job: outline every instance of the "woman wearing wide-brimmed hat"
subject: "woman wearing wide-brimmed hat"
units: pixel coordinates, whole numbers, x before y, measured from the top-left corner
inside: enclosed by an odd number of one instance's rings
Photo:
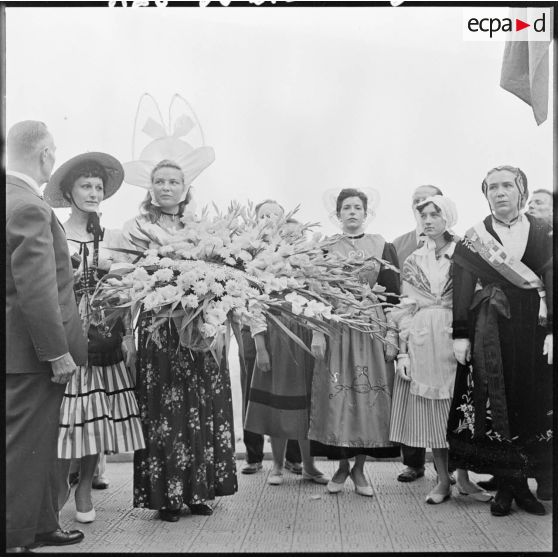
[[[67,385],[61,409],[58,449],[62,479],[60,500],[64,502],[70,490],[67,482],[70,460],[80,459],[79,481],[75,493],[77,521],[88,523],[96,518],[91,496],[92,482],[99,454],[127,452],[145,447],[130,368],[135,358],[135,348],[130,326],[119,319],[112,328],[91,324],[88,330],[88,365],[80,367]],[[99,221],[100,203],[114,194],[123,182],[123,168],[117,159],[105,153],[92,152],[78,155],[65,163],[54,173],[44,192],[45,199],[54,208],[71,207],[71,214],[64,224],[76,279],[75,290],[82,318],[89,313],[89,299],[98,281],[118,258],[118,253],[109,249],[118,246],[118,237],[114,232],[101,228]]]

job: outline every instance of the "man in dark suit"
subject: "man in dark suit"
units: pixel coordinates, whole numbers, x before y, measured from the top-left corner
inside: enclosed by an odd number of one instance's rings
[[[417,221],[417,227],[411,231],[400,236],[392,242],[396,250],[401,270],[407,257],[419,247],[422,243],[421,237],[422,231],[416,208],[419,204],[427,198],[433,195],[443,195],[441,190],[435,186],[431,185],[422,185],[415,189],[412,196],[412,209]],[[400,482],[411,482],[424,475],[425,457],[425,448],[420,448],[408,446],[401,444],[403,463],[406,467],[400,473],[397,478]]]
[[[83,539],[82,531],[61,531],[58,520],[56,467],[59,412],[65,386],[78,365],[85,364],[87,359],[87,343],[78,313],[73,290],[73,275],[64,230],[49,205],[43,201],[39,187],[49,179],[55,160],[55,145],[51,134],[42,122],[24,121],[13,125],[7,136],[8,169],[6,179],[6,531],[6,548],[8,553],[24,553],[34,546],[75,544]]]

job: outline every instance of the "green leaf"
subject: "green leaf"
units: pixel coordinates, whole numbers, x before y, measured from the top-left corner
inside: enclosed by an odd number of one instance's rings
[[[278,319],[272,314],[264,311],[267,319],[272,321],[292,340],[300,347],[313,357],[311,352],[304,342],[297,336],[292,332]]]

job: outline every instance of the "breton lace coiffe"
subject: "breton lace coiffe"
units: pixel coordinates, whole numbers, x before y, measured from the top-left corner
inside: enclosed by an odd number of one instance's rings
[[[322,195],[322,201],[330,221],[337,229],[340,224],[337,214],[336,207],[336,201],[339,194],[345,186],[337,188],[332,188],[325,191]],[[380,204],[380,195],[377,190],[369,187],[365,187],[361,188],[354,188],[365,194],[368,200],[366,216],[364,222],[364,226],[368,226],[376,214],[376,212]]]

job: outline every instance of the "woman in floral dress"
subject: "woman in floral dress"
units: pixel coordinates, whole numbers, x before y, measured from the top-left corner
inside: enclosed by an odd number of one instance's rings
[[[137,395],[147,448],[134,453],[134,506],[159,510],[161,520],[177,522],[184,504],[193,514],[210,515],[213,510],[206,502],[216,497],[234,494],[237,490],[232,403],[229,375],[225,352],[217,364],[211,353],[188,349],[180,345],[178,332],[171,319],[160,327],[158,343],[150,337],[151,315],[143,312],[138,322],[138,362]],[[184,225],[180,220],[190,199],[188,180],[184,178],[188,168],[167,159],[157,163],[151,172],[151,189],[141,207],[141,214],[124,226],[124,236],[129,246],[142,250],[161,245],[162,239]],[[212,159],[204,162],[206,167]]]

